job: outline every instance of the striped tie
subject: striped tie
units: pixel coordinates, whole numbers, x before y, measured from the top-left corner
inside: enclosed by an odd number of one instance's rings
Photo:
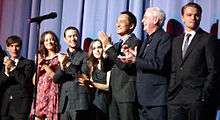
[[[186,52],[189,45],[189,39],[191,35],[192,34],[187,34],[186,37],[186,39],[184,43],[182,53],[182,57],[184,58]]]

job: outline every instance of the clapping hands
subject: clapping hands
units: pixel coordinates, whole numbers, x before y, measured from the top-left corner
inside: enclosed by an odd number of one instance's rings
[[[133,50],[132,48],[128,48],[128,46],[127,45],[123,45],[121,49],[123,50],[121,50],[124,54],[124,56],[119,55],[118,58],[120,60],[124,63],[131,64],[136,62],[137,50],[137,45]]]
[[[77,79],[79,83],[79,85],[83,86],[91,84],[89,83],[91,82],[86,74],[77,74],[75,77],[76,81]]]
[[[58,60],[60,64],[61,69],[65,68],[63,67],[66,66],[66,64],[70,61],[68,56],[66,55],[68,54],[59,53],[58,56]]]
[[[10,70],[11,72],[14,67],[15,69],[15,62],[9,58],[7,57],[5,57],[3,63],[5,66],[5,73],[8,74],[9,74]]]

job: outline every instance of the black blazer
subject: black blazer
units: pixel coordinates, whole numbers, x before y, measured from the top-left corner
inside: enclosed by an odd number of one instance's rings
[[[142,45],[136,59],[137,79],[136,84],[138,99],[139,104],[143,106],[153,106],[166,105],[167,103],[167,89],[169,77],[170,66],[171,56],[170,58],[171,39],[170,35],[167,33],[162,29],[159,29],[153,33],[151,42],[147,44],[147,41],[145,40]]]
[[[0,70],[1,72],[3,68],[3,64],[4,58],[6,54],[4,50],[3,51],[0,45]],[[0,98],[1,98],[3,97],[2,96],[3,92],[2,89],[4,89],[0,87]],[[1,104],[0,104],[0,109],[1,108]],[[0,100],[0,102],[1,103],[1,99]]]
[[[0,70],[2,70],[4,58],[6,54],[7,53],[3,50],[2,49],[1,45],[0,48]],[[1,94],[1,93],[0,92],[0,94]]]
[[[182,58],[182,45],[184,37],[184,34],[177,37],[173,40],[172,46],[172,71],[169,89],[169,101],[170,103],[179,104],[188,104],[193,103],[197,101],[205,101],[207,102],[215,93],[216,85],[218,84],[216,84],[219,78],[219,61],[217,61],[217,59],[216,40],[210,35],[201,29],[198,29],[187,50],[184,58]]]
[[[136,93],[135,83],[136,79],[136,72],[135,65],[133,64],[125,64],[123,63],[119,60],[117,58],[120,53],[121,48],[120,47],[120,42],[119,42],[115,44],[106,51],[106,53],[108,56],[109,62],[104,65],[106,65],[107,64],[111,66],[112,66],[110,82],[110,87],[112,94],[113,98],[114,96],[116,100],[120,102],[133,102],[135,101]],[[133,34],[131,34],[130,38],[127,39],[124,44],[127,44],[129,48],[133,48],[139,44],[140,40]]]
[[[89,97],[87,89],[85,86],[80,86],[77,80],[73,79],[77,72],[78,73],[87,73],[87,61],[86,63],[87,58],[86,53],[79,49],[73,54],[69,54],[71,61],[72,62],[70,66],[63,71],[60,68],[56,71],[55,76],[54,82],[62,84],[60,96],[60,100],[59,111],[60,112],[64,113],[67,107],[66,105],[72,109],[70,110],[88,110],[89,108]]]
[[[0,88],[3,88],[3,92],[2,103],[1,113],[4,114],[5,114],[9,106],[9,103],[11,103],[10,106],[13,106],[15,111],[16,112],[22,114],[26,113],[26,114],[30,112],[33,94],[33,91],[34,87],[32,83],[32,78],[36,67],[34,61],[26,59],[27,58],[21,57],[15,69],[11,72],[10,72],[9,76],[5,75],[4,70],[4,68],[0,74]]]

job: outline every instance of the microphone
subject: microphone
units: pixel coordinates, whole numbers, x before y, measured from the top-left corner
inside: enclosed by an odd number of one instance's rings
[[[32,18],[29,19],[29,21],[30,23],[35,22],[40,22],[47,19],[53,19],[57,17],[57,13],[56,12],[52,12],[50,13],[45,15]]]

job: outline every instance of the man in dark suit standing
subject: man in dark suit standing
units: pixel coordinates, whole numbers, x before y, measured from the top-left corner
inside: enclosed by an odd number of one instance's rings
[[[0,70],[1,72],[3,68],[3,64],[4,58],[6,54],[4,50],[3,51],[1,45],[0,47]],[[0,99],[1,97],[2,99],[2,95],[3,91],[2,92],[3,89],[4,88],[0,87]],[[1,108],[1,99],[0,100],[0,110]],[[1,116],[1,115],[0,114],[0,116]],[[1,120],[1,119],[0,118],[0,120]]]
[[[140,120],[166,120],[167,114],[167,93],[169,76],[170,66],[170,58],[171,38],[169,34],[165,32],[162,28],[165,20],[165,13],[159,7],[153,7],[146,9],[142,22],[144,26],[144,30],[147,34],[147,39],[143,41],[142,45],[139,51],[130,49],[128,49],[125,57],[119,57],[123,62],[132,63],[136,64],[137,73],[137,77],[136,86],[138,99],[139,105],[140,103],[139,114]]]
[[[168,116],[169,120],[215,120],[215,114],[216,112],[213,104],[215,99],[214,98],[219,78],[219,61],[217,61],[217,57],[216,40],[209,34],[202,30],[199,26],[201,18],[202,10],[201,6],[195,3],[189,3],[182,7],[182,20],[185,25],[185,33],[177,37],[173,40],[172,47],[172,70],[170,84],[169,89]]]
[[[101,32],[99,36],[101,41],[102,41],[103,45],[106,50],[107,59],[109,60],[108,65],[112,66],[110,82],[110,87],[112,94],[112,96],[110,106],[110,115],[109,113],[110,120],[136,120],[138,117],[137,113],[136,94],[135,82],[136,80],[136,73],[135,66],[132,64],[125,64],[120,61],[117,57],[119,56],[123,56],[122,46],[126,46],[130,48],[133,48],[138,45],[139,40],[138,39],[132,32],[133,32],[135,28],[137,23],[136,18],[131,12],[125,11],[126,12],[121,12],[121,13],[118,17],[116,25],[116,29],[117,33],[120,37],[120,41],[111,46],[110,41],[109,42],[105,33]]]
[[[28,119],[30,112],[33,94],[33,89],[34,87],[32,83],[32,78],[35,71],[35,65],[34,61],[26,59],[20,55],[21,52],[22,42],[21,38],[17,36],[11,36],[6,39],[7,50],[9,54],[9,57],[5,57],[4,62],[4,66],[1,73],[0,74],[0,86],[1,90],[3,87],[3,96],[1,97],[2,101],[1,106],[1,120],[24,120]]]
[[[70,26],[65,29],[64,34],[64,39],[68,46],[67,53],[67,55],[61,55],[63,54],[58,55],[58,59],[60,63],[60,68],[56,71],[55,76],[55,83],[59,83],[62,84],[60,96],[60,100],[59,111],[61,114],[61,120],[88,120],[89,114],[89,97],[88,92],[86,86],[81,86],[79,82],[75,79],[75,75],[78,74],[82,73],[86,74],[87,72],[87,64],[86,59],[87,61],[87,56],[85,52],[80,48],[80,38],[78,29],[74,27]]]

